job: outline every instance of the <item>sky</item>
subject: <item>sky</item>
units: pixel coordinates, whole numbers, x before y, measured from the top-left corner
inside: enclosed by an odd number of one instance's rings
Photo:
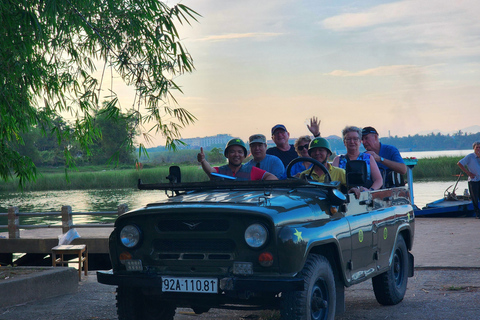
[[[183,43],[193,58],[196,70],[192,73],[179,76],[175,81],[182,87],[183,93],[174,94],[180,105],[196,115],[198,121],[182,130],[182,138],[188,138],[227,134],[247,140],[251,134],[261,133],[270,138],[270,127],[280,123],[286,126],[292,137],[309,134],[306,124],[311,116],[321,119],[321,136],[340,135],[345,125],[374,126],[381,136],[401,136],[437,130],[449,132],[480,124],[480,0],[412,0],[408,1],[344,0],[248,0],[236,1],[214,0],[185,0],[180,2],[201,14],[199,20],[178,28]],[[157,137],[153,143],[164,144],[162,137]],[[119,96],[127,102],[130,96]],[[177,2],[167,1],[171,5]]]

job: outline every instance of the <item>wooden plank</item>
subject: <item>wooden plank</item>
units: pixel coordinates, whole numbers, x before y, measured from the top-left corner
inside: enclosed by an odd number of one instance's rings
[[[8,233],[0,233],[0,254],[5,253],[38,253],[51,254],[51,249],[58,245],[61,231],[57,229],[34,229],[30,230],[21,230],[20,234],[21,238],[17,239],[8,239]],[[77,230],[80,236],[80,237],[73,240],[71,244],[86,244],[89,250],[89,253],[108,253],[108,239],[110,234],[113,230],[113,228],[82,228]]]

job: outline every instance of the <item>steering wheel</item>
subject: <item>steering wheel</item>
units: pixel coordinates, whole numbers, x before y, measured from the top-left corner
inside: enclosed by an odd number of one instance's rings
[[[293,165],[299,162],[309,162],[313,164],[310,170],[306,176],[308,178],[312,179],[311,175],[313,171],[315,166],[317,166],[324,172],[325,176],[325,182],[327,183],[332,181],[331,176],[329,172],[325,166],[320,162],[319,161],[312,158],[300,157],[291,161],[288,165],[286,169],[286,172],[287,178],[292,178],[291,171],[291,167],[292,169]]]

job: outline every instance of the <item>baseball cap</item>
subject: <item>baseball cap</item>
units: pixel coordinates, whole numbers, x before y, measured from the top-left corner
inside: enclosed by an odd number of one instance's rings
[[[266,144],[266,137],[264,135],[260,134],[255,134],[249,137],[249,144],[256,143],[261,143]]]
[[[277,129],[281,129],[285,131],[287,131],[286,127],[285,126],[281,124],[278,124],[274,126],[271,130],[271,134],[274,135],[274,134]]]
[[[362,137],[371,133],[377,134],[378,136],[378,133],[375,128],[368,126],[370,127],[364,127],[362,130]]]

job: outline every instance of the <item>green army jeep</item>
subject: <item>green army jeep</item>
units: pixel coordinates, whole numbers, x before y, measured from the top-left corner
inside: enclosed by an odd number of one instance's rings
[[[282,319],[334,319],[334,315],[345,312],[344,289],[371,278],[377,302],[384,305],[392,305],[401,302],[406,290],[408,277],[413,276],[413,256],[410,252],[414,236],[414,215],[407,186],[360,193],[360,198],[338,192],[338,182],[319,183],[307,180],[291,179],[280,181],[212,181],[180,184],[177,179],[171,177],[171,183],[157,184],[139,184],[139,189],[164,189],[169,196],[168,200],[128,212],[118,218],[109,240],[109,246],[112,270],[96,272],[99,283],[117,286],[117,306],[119,319],[173,319],[176,307],[190,307],[197,313],[207,312],[211,308],[252,308],[279,309]]]

